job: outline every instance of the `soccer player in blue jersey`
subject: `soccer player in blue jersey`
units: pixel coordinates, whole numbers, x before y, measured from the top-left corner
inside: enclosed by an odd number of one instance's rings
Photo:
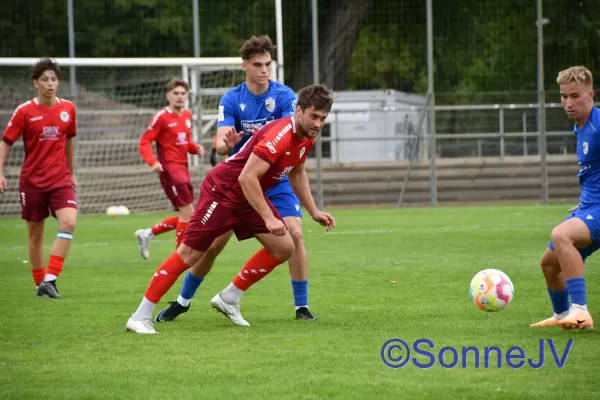
[[[240,49],[239,53],[243,61],[242,66],[246,76],[246,81],[229,90],[222,98],[219,104],[216,145],[218,154],[231,156],[236,154],[258,128],[276,119],[294,115],[296,110],[296,96],[290,88],[270,79],[272,56],[275,48],[269,36],[255,36],[244,42]],[[294,242],[295,250],[289,261],[289,267],[297,319],[306,320],[317,320],[308,309],[308,282],[307,278],[308,260],[302,234],[300,202],[292,188],[286,176],[265,193],[284,220]],[[216,258],[232,236],[232,232],[228,232],[215,240],[203,257],[187,274],[177,301],[169,302],[170,306],[156,315],[155,322],[172,321],[180,314],[188,311],[191,300],[202,281],[213,265]]]
[[[578,175],[582,190],[579,203],[564,220],[552,230],[549,247],[542,256],[541,265],[548,289],[554,313],[551,317],[530,326],[560,326],[565,329],[593,329],[593,320],[587,308],[586,289],[586,280],[584,276],[584,261],[600,247],[600,110],[594,104],[593,78],[591,72],[583,66],[575,66],[560,72],[557,78],[560,90],[562,104],[569,117],[575,121],[574,130],[577,140],[576,151],[580,167]]]

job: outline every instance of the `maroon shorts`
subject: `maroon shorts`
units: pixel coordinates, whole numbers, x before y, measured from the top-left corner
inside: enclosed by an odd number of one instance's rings
[[[205,195],[201,194],[192,217],[186,229],[182,242],[193,249],[204,252],[207,250],[215,239],[225,233],[233,230],[236,236],[239,241],[251,238],[256,234],[263,233],[269,233],[262,217],[248,204],[246,206],[233,208],[230,206],[221,205],[219,200],[210,195]],[[283,221],[278,212],[268,199],[266,199],[275,216],[279,219]]]
[[[184,206],[188,204],[193,204],[194,200],[193,187],[189,180],[187,183],[177,183],[173,182],[169,175],[161,172],[160,177],[160,182],[166,195],[172,204],[175,211],[179,211],[179,207]]]
[[[77,202],[74,189],[71,187],[62,187],[43,191],[21,187],[20,190],[20,199],[22,210],[22,219],[33,222],[38,222],[44,220],[51,214],[56,217],[55,212],[63,208],[73,208],[77,209]]]

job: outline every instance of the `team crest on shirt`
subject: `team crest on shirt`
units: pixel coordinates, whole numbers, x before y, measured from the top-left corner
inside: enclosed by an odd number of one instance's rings
[[[60,114],[60,119],[64,122],[68,122],[70,117],[67,111],[62,111]]]
[[[187,127],[187,128],[191,128],[191,122],[188,118],[187,120],[186,118],[185,123]]]
[[[276,100],[271,97],[270,97],[265,100],[265,105],[266,109],[270,112],[273,112],[275,108],[276,104]]]
[[[583,142],[583,153],[586,154],[587,154],[589,149],[589,145],[588,142]]]
[[[299,158],[302,158],[305,153],[305,147],[302,147],[301,151],[300,152]]]

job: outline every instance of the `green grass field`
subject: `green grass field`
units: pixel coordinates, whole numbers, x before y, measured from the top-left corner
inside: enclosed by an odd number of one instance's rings
[[[286,263],[250,290],[242,299],[242,315],[253,325],[249,328],[236,327],[209,307],[210,298],[229,283],[246,260],[259,246],[257,241],[231,242],[200,288],[189,312],[172,323],[157,324],[158,335],[143,336],[125,332],[124,324],[137,307],[156,268],[174,249],[174,237],[170,232],[154,239],[149,261],[140,259],[133,231],[153,224],[168,214],[136,215],[125,217],[81,216],[71,251],[58,284],[63,300],[37,299],[27,263],[26,230],[23,220],[0,218],[0,399],[52,398],[57,399],[214,399],[218,398],[357,399],[405,398],[410,399],[498,398],[507,399],[600,398],[600,348],[596,331],[571,332],[553,328],[529,329],[529,324],[552,314],[538,262],[553,226],[564,218],[568,206],[461,207],[432,209],[332,210],[339,227],[327,234],[315,223],[306,220],[305,237],[310,259],[309,290],[311,309],[320,319],[316,322],[295,321],[290,280]],[[476,367],[473,355],[466,359],[467,367],[444,368],[437,362],[431,369],[420,369],[411,363],[400,369],[388,368],[381,359],[382,344],[395,337],[410,343],[425,337],[435,343],[434,354],[446,345],[462,348],[499,346],[504,355],[511,346],[522,346],[528,358],[539,361],[539,339],[552,339],[560,358],[570,338],[573,343],[564,368],[558,368],[547,346],[544,367],[511,369],[504,358],[499,369],[494,355],[488,368]],[[514,302],[500,313],[483,313],[472,304],[468,294],[469,281],[478,270],[497,267],[508,274],[516,287]],[[587,262],[588,301],[592,312],[600,310],[599,258],[595,254]],[[56,230],[55,220],[46,221],[46,258]],[[157,307],[157,311],[177,297],[182,278]],[[428,357],[418,356],[417,360],[426,364]]]

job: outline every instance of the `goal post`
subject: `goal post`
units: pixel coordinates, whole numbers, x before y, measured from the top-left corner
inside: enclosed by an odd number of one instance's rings
[[[191,173],[196,194],[209,159],[212,137],[216,127],[219,100],[225,92],[245,80],[240,57],[201,58],[53,58],[62,68],[58,96],[74,101],[77,111],[77,141],[76,158],[77,174],[80,185],[77,195],[82,213],[101,213],[110,205],[125,205],[133,212],[169,211],[171,206],[163,193],[157,178],[144,163],[138,153],[138,142],[153,114],[167,105],[165,93],[167,83],[174,77],[182,77],[190,83],[190,92],[187,106],[193,114],[192,133],[194,141],[202,143],[208,154],[202,159],[191,155]],[[0,58],[0,129],[4,129],[16,107],[38,94],[32,84],[30,70],[40,58]],[[4,168],[9,182],[9,195],[0,197],[0,215],[17,215],[21,212],[18,200],[18,178],[24,155],[22,141],[18,140],[12,147]],[[272,79],[277,80],[277,64],[272,62]],[[70,88],[71,71],[75,72],[75,91]]]

